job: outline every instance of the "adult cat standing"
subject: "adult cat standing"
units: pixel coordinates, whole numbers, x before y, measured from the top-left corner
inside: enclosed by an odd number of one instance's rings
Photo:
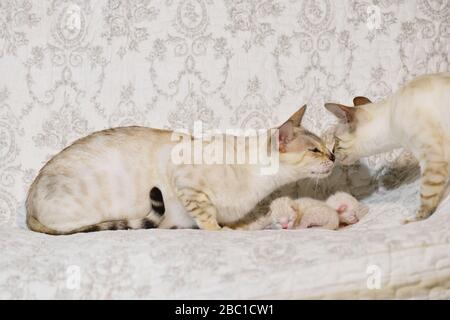
[[[428,218],[436,209],[447,185],[450,167],[450,73],[442,73],[419,77],[409,83],[392,96],[384,101],[373,103],[365,97],[358,97],[354,99],[354,107],[333,103],[325,104],[326,108],[342,120],[336,131],[336,156],[344,165],[350,165],[360,158],[388,151],[400,147],[410,150],[419,161],[421,169],[420,207],[416,216],[416,220]]]
[[[171,151],[178,142],[172,140],[172,132],[139,127],[116,128],[95,133],[79,140],[52,158],[41,170],[30,188],[26,203],[27,211],[27,223],[31,230],[52,234],[68,234],[78,232],[115,229],[158,227],[165,228],[177,227],[182,228],[198,227],[208,230],[216,230],[241,218],[263,198],[282,185],[307,177],[327,177],[333,168],[334,157],[319,138],[299,125],[307,107],[303,107],[279,128],[279,171],[272,175],[261,175],[261,166],[257,164],[174,164],[171,157]],[[162,193],[166,210],[163,218],[151,211],[148,192],[156,186]],[[266,134],[268,146],[272,136]]]

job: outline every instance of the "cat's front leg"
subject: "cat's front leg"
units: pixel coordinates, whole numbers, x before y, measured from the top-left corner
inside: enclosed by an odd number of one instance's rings
[[[192,188],[180,188],[177,192],[177,196],[188,213],[195,221],[200,229],[208,230],[212,231],[221,230],[221,226],[217,223],[217,211],[216,207],[212,204],[208,196],[203,192],[199,190]]]
[[[445,189],[449,172],[449,164],[445,161],[427,161],[424,165],[422,171],[421,185],[420,202],[420,208],[416,216],[416,221],[425,219],[432,215],[437,207]]]

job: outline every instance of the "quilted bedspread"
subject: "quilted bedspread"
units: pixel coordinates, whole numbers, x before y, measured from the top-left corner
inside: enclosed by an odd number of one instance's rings
[[[402,221],[412,214],[417,203],[418,183],[414,182],[389,191],[379,191],[363,200],[370,208],[370,212],[358,224],[337,231],[315,230],[274,231],[270,230],[250,232],[230,231],[212,232],[196,230],[163,230],[111,231],[55,237],[20,229],[0,228],[0,298],[36,298],[89,299],[106,298],[197,299],[240,298],[251,299],[274,298],[278,299],[323,298],[450,298],[450,198],[444,201],[435,215],[423,222],[403,225]]]

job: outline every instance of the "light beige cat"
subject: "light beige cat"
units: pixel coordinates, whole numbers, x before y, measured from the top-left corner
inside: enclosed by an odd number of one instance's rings
[[[450,73],[443,73],[423,76],[410,82],[391,97],[381,102],[371,103],[367,98],[359,97],[354,99],[355,108],[333,103],[326,104],[325,107],[339,118],[341,122],[336,131],[336,156],[345,165],[350,165],[360,158],[388,151],[400,147],[410,150],[420,163],[421,175],[420,207],[414,220],[420,220],[429,217],[436,209],[448,182],[450,159]]]
[[[139,127],[116,128],[95,133],[74,143],[51,159],[41,170],[30,188],[26,203],[27,211],[27,224],[31,230],[52,234],[65,234],[98,230],[157,227],[164,228],[185,228],[198,227],[208,230],[217,230],[240,219],[262,199],[280,186],[307,177],[319,178],[328,176],[333,168],[334,157],[319,138],[299,126],[307,106],[304,106],[279,128],[279,171],[273,175],[262,175],[261,165],[248,163],[240,164],[218,164],[212,165],[176,164],[172,162],[171,151],[178,142],[171,141],[172,132]],[[151,210],[148,192],[155,186],[163,193],[165,214],[161,216]],[[270,146],[271,135],[264,142]],[[227,144],[226,149],[235,147]],[[188,141],[194,140],[187,135]],[[202,142],[205,147],[208,142]]]

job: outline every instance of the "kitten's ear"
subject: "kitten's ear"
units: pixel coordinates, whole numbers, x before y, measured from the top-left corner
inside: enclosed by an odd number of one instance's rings
[[[288,121],[290,121],[292,122],[294,126],[298,127],[301,125],[302,119],[306,111],[307,107],[305,104],[304,106],[300,108],[297,112],[290,117]]]
[[[358,96],[353,99],[353,102],[355,107],[372,103],[371,100],[367,98],[362,96]]]
[[[338,118],[346,121],[350,123],[355,119],[355,115],[357,108],[353,107],[349,107],[344,105],[332,103],[325,103],[325,108],[332,113]]]
[[[337,209],[338,214],[343,214],[347,209],[348,208],[347,205],[343,204]]]

